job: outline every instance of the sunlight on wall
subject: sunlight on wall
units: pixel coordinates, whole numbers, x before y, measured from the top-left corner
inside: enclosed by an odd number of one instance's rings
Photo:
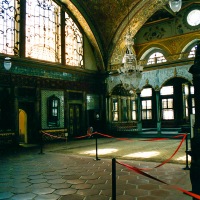
[[[116,152],[118,151],[118,149],[114,149],[110,148],[112,149],[98,149],[98,153],[99,155],[103,155]],[[79,154],[84,154],[95,155],[96,154],[96,150],[91,150],[89,151],[82,152]]]
[[[150,151],[148,152],[141,152],[130,154],[123,156],[124,157],[140,158],[148,158],[156,156],[160,154],[160,152],[154,151]]]

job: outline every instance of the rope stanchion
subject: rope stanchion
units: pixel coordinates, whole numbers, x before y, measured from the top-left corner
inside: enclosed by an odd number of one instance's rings
[[[97,139],[98,136],[96,131],[94,134],[95,135],[96,147],[96,159],[94,160],[100,160],[98,157],[98,137]]]
[[[182,139],[180,143],[173,154],[167,159],[157,166],[155,168],[161,167],[162,166],[167,163],[173,158],[180,148],[185,140],[187,136],[187,134],[183,133],[184,134],[180,134],[169,138],[160,138],[144,139],[139,141],[156,141],[165,140],[174,139],[182,137]],[[98,145],[97,136],[98,135],[109,138],[114,138],[114,139],[126,141],[133,142],[131,139],[127,138],[117,138],[106,134],[98,133],[100,132],[95,132],[93,133],[87,134],[83,136],[75,137],[81,139],[81,138],[90,137],[94,135],[96,135],[95,137],[96,141],[96,160],[99,160],[98,155]],[[142,169],[145,170],[151,170],[149,169]],[[186,162],[188,162],[187,159]],[[187,145],[187,140],[186,143]]]
[[[167,183],[155,177],[151,176],[151,175],[144,172],[140,169],[136,167],[128,165],[129,164],[125,164],[121,162],[116,161],[116,163],[117,163],[131,170],[136,172],[137,173],[152,179],[159,182],[167,185],[173,188],[174,189],[175,189],[182,192],[187,195],[197,199],[198,200],[200,200],[200,195],[198,195],[196,194],[181,188],[177,186],[171,185],[170,185]]]
[[[116,160],[114,157],[112,160],[112,200],[116,200]]]
[[[161,167],[163,165],[169,162],[175,155],[178,151],[182,145],[186,138],[187,134],[180,134],[172,137],[171,138],[171,139],[174,138],[178,138],[182,137],[182,139],[180,143],[174,153],[167,159],[157,166],[155,168]],[[155,138],[151,139],[141,140],[142,141],[155,141],[166,140],[170,139],[170,138]],[[115,137],[100,133],[96,132],[95,134],[99,134],[99,135],[111,138],[115,138]],[[131,141],[131,140],[127,138],[123,138],[123,140],[130,141]],[[145,170],[150,170],[148,169],[142,169]],[[118,139],[117,137],[116,139]]]
[[[66,138],[62,137],[55,136],[46,132],[41,130],[40,133],[40,153],[38,154],[44,154],[43,150],[44,148],[44,142],[43,137],[44,135],[49,137],[52,138],[57,139],[61,139],[66,140]]]
[[[186,134],[186,152],[185,150],[186,156],[186,167],[182,169],[186,170],[190,170],[190,168],[188,162],[188,150],[189,152],[188,147],[188,134]]]

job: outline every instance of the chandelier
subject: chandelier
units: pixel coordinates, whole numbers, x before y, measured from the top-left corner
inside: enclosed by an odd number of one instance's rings
[[[169,0],[169,5],[172,11],[175,12],[179,12],[182,6],[182,0]]]
[[[143,71],[143,67],[137,63],[136,55],[133,53],[132,48],[134,44],[134,41],[132,36],[131,35],[129,21],[129,11],[128,14],[128,31],[125,37],[125,39],[126,51],[122,61],[122,66],[117,70],[119,74],[131,75],[140,76],[141,76],[141,72]]]

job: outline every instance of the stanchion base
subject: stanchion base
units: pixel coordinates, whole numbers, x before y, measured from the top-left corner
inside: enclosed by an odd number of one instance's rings
[[[98,158],[97,158],[93,160],[99,161],[97,160],[102,160]]]
[[[41,152],[37,154],[41,154],[41,155],[46,153]]]
[[[184,168],[182,169],[184,170],[190,170],[190,167],[186,167]]]

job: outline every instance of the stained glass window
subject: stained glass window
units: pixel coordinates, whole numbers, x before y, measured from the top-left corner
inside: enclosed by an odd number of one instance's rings
[[[53,62],[62,63],[64,63],[67,65],[74,66],[83,67],[83,37],[81,32],[76,24],[69,15],[63,10],[65,13],[62,20],[61,19],[61,5],[57,3],[52,0],[28,0],[24,1],[16,0],[5,0],[0,2],[0,53],[6,54],[15,55]],[[61,38],[65,38],[65,44],[63,44],[64,47],[62,51],[65,55],[61,56]],[[23,12],[25,16],[25,20],[20,20],[20,14],[24,15]],[[61,34],[61,28],[64,30]],[[61,22],[64,22],[61,26]],[[61,62],[61,57],[63,60]],[[19,37],[21,33],[21,37]]]
[[[60,8],[57,4],[50,0],[36,0],[38,1],[27,0],[26,3],[26,56],[29,57],[44,60],[55,62],[60,62],[61,56],[61,50],[60,46],[61,42],[60,29]]]
[[[83,65],[83,38],[81,33],[77,26],[67,13],[65,13],[65,55],[66,63],[67,65],[78,66],[82,67]]]
[[[0,1],[0,53],[8,54],[13,55],[18,55],[19,51],[18,53],[19,46],[18,48],[19,40],[19,30],[16,29],[19,27],[19,0],[6,0],[4,1]]]

